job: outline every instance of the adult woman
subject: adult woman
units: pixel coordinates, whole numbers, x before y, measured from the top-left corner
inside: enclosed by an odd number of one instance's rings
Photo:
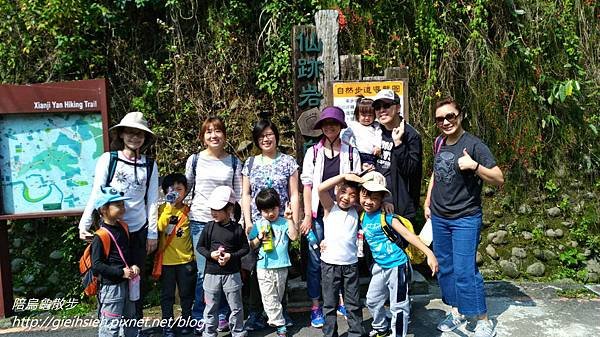
[[[431,178],[424,206],[425,218],[431,218],[433,231],[434,251],[439,263],[438,280],[441,288],[443,301],[452,307],[451,313],[437,326],[440,331],[450,331],[467,322],[465,316],[476,316],[478,320],[475,332],[475,337],[487,337],[496,335],[493,325],[488,319],[482,277],[479,272],[475,261],[482,220],[481,201],[481,189],[484,182],[496,185],[504,184],[503,175],[487,146],[478,138],[465,131],[462,127],[464,116],[455,100],[449,97],[435,103],[435,121],[443,136],[437,138],[435,144],[434,171]]]
[[[206,223],[212,220],[211,211],[208,205],[208,198],[213,190],[218,186],[229,186],[235,191],[237,200],[241,197],[241,165],[239,159],[225,151],[226,139],[226,130],[225,125],[219,117],[209,117],[202,125],[199,136],[203,141],[206,148],[200,152],[189,157],[186,164],[186,176],[192,197],[189,217],[193,243],[193,247],[197,247],[198,241]],[[203,287],[204,273],[206,259],[194,249],[197,264],[198,274],[196,286],[195,302],[192,311],[192,317],[201,321],[205,307]],[[228,325],[226,317],[221,316],[219,322],[219,331],[227,329]],[[196,330],[200,333],[204,328],[200,325]]]
[[[305,215],[299,231],[306,236],[312,230],[319,242],[324,239],[323,223],[323,208],[320,204],[318,194],[318,184],[334,176],[352,171],[357,172],[361,170],[361,162],[359,153],[357,149],[341,141],[340,136],[341,129],[347,127],[343,110],[339,107],[331,106],[322,110],[319,120],[315,124],[314,129],[322,129],[323,137],[319,142],[308,149],[305,155],[301,177],[303,187],[304,211]],[[317,250],[309,248],[309,255],[307,271],[307,292],[312,301],[311,316],[311,326],[316,327],[322,327],[324,323],[323,313],[319,303],[321,292],[321,281],[320,256]]]
[[[120,123],[110,128],[110,135],[111,141],[110,148],[112,152],[105,152],[99,158],[96,164],[95,175],[91,194],[79,224],[80,239],[89,240],[94,236],[89,232],[92,225],[92,214],[95,200],[94,196],[99,195],[100,187],[109,185],[120,191],[124,192],[129,199],[125,201],[125,212],[123,219],[128,225],[130,236],[131,263],[141,267],[142,276],[145,270],[145,257],[157,248],[157,225],[158,177],[157,164],[144,154],[154,140],[154,136],[141,112],[130,112],[124,116]],[[143,318],[142,307],[143,298],[135,302],[136,308],[135,318],[139,319]]]
[[[279,131],[275,124],[266,120],[261,120],[255,124],[252,133],[254,144],[261,150],[261,154],[251,157],[247,159],[242,172],[242,207],[246,229],[246,233],[249,233],[255,223],[260,219],[261,215],[254,202],[255,197],[263,188],[274,188],[280,196],[280,216],[283,216],[286,204],[290,202],[293,213],[293,220],[297,225],[299,212],[298,165],[293,157],[279,152],[277,148],[279,141]],[[249,307],[250,314],[245,326],[247,330],[257,330],[265,326],[260,318],[262,310],[260,294],[258,290],[258,282],[256,278],[256,273],[251,273]]]

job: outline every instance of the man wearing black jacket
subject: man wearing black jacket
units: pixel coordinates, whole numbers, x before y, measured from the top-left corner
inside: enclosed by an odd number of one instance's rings
[[[374,108],[382,128],[382,141],[381,148],[382,152],[376,163],[376,170],[386,176],[386,184],[391,193],[391,197],[385,201],[393,205],[394,212],[408,219],[413,223],[420,200],[420,188],[422,177],[422,143],[420,134],[410,125],[405,122],[400,114],[400,98],[393,90],[383,89],[377,93],[373,103]]]

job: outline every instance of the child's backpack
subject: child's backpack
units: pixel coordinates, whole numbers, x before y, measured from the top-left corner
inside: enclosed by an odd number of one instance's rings
[[[391,225],[387,223],[386,218],[386,213],[382,209],[380,217],[380,221],[382,230],[388,239],[394,243],[404,251],[413,264],[418,264],[422,263],[425,259],[425,254],[416,247],[408,242],[399,234],[395,231]],[[396,214],[392,214],[392,217],[398,219],[402,225],[408,229],[411,233],[415,233],[412,223],[407,219],[401,216]],[[360,216],[360,224],[363,221],[365,212],[362,212]]]
[[[92,270],[91,245],[93,244],[89,243],[79,261],[79,269],[85,294],[88,296],[95,296],[98,292],[99,288],[97,276],[93,274]],[[101,240],[105,257],[108,258],[110,247],[110,243],[111,239],[107,230],[101,227],[95,233]],[[119,221],[120,225],[123,226],[128,234],[127,225],[123,222]]]

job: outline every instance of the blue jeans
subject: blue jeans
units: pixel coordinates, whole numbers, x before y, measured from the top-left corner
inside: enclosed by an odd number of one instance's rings
[[[316,250],[309,246],[308,251],[307,276],[307,292],[310,299],[317,300],[321,297],[321,268],[320,251]],[[323,217],[318,217],[313,220],[313,225],[312,230],[320,243],[324,238]]]
[[[482,219],[482,212],[476,214],[455,219],[448,219],[431,214],[433,237],[433,248],[439,264],[438,281],[441,289],[443,302],[453,307],[457,307],[459,312],[464,315],[471,316],[481,315],[487,312],[485,297],[483,277],[479,272],[476,262],[477,247],[479,242]]]
[[[194,303],[192,309],[192,318],[199,320],[203,319],[205,307],[203,284],[204,282],[204,274],[206,262],[206,258],[199,253],[197,249],[198,242],[201,234],[207,222],[201,222],[190,220],[190,226],[192,237],[193,248],[196,260],[197,268],[197,274],[195,290]],[[220,308],[219,315],[219,319],[226,319],[229,315],[229,309],[226,302],[222,302]]]

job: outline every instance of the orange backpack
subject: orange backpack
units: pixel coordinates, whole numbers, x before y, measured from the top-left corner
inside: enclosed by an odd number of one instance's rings
[[[93,274],[92,269],[91,246],[91,242],[86,248],[82,256],[79,261],[79,270],[81,275],[84,292],[87,296],[95,296],[98,292],[98,280],[97,276]],[[101,227],[95,233],[101,240],[105,257],[108,258],[110,247],[110,243],[111,239],[106,229]],[[128,236],[128,228],[127,224],[121,221],[117,221],[125,230]]]

